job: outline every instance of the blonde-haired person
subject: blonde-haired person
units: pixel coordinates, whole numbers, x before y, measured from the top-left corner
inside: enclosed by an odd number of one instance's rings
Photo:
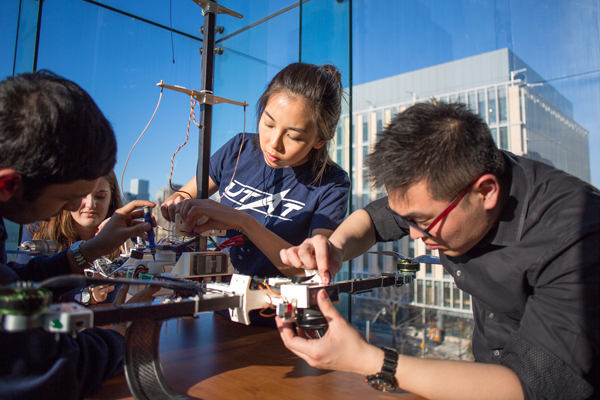
[[[74,243],[81,240],[85,241],[91,239],[98,233],[100,225],[114,214],[115,210],[123,206],[120,196],[119,185],[115,174],[113,170],[107,175],[98,179],[97,187],[82,200],[77,211],[63,211],[50,219],[30,224],[23,234],[22,242],[34,239],[50,240],[58,244],[58,252],[70,247]],[[106,301],[108,294],[115,289],[113,285],[101,285],[82,290],[89,290],[89,304],[94,304]],[[122,249],[117,249],[112,253],[105,256],[112,260],[120,255]],[[20,255],[17,261],[25,264],[31,256]],[[68,300],[73,296],[66,295]]]

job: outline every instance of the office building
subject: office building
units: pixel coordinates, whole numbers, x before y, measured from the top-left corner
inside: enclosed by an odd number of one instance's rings
[[[149,189],[149,181],[140,179],[131,179],[130,184],[130,192],[125,192],[125,196],[127,201],[138,200],[150,200]]]

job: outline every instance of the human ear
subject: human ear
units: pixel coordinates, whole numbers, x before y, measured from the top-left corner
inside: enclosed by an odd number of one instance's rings
[[[485,209],[489,211],[495,208],[498,203],[500,191],[500,184],[497,178],[492,174],[486,174],[478,178],[474,186],[478,192],[481,197],[481,200]]]
[[[0,201],[5,202],[9,200],[13,196],[22,180],[21,175],[13,169],[8,168],[0,169]]]
[[[319,149],[325,145],[327,141],[325,140],[320,140],[322,141],[317,141],[313,147],[315,147],[313,148],[317,150]]]

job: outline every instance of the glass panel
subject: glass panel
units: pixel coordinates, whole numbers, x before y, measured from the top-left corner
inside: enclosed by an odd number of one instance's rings
[[[432,281],[430,280],[426,280],[426,296],[425,303],[428,305],[433,305],[434,303],[434,297]]]
[[[470,310],[471,308],[471,296],[467,293],[463,292],[463,309],[466,310]]]
[[[506,91],[506,87],[504,86],[499,86],[498,89],[498,101],[499,123],[503,123],[507,122],[508,118],[507,102]]]
[[[381,132],[383,129],[383,112],[381,111],[377,111],[376,115],[376,119],[377,123],[376,130],[377,133]]]
[[[13,74],[13,68],[15,47],[17,34],[19,7],[20,0],[5,0],[0,3],[0,47],[3,51],[3,55],[0,59],[0,79],[2,79]]]
[[[456,284],[453,283],[452,286],[452,292],[453,303],[452,307],[455,308],[461,308],[461,304],[460,297],[461,291],[457,288]]]
[[[417,297],[415,300],[416,303],[423,303],[424,293],[424,280],[420,279],[418,279],[417,282]]]
[[[498,145],[497,130],[497,128],[491,128],[490,131],[493,139],[496,144],[497,145]]]
[[[369,115],[367,114],[363,116],[362,136],[363,143],[368,142],[369,142],[369,122],[368,124],[369,119]]]
[[[474,92],[468,92],[468,107],[473,111],[477,111],[477,106],[476,93]]]
[[[361,206],[363,207],[370,203],[370,198],[368,194],[364,194],[363,196],[362,194],[362,204]]]
[[[432,277],[433,273],[432,272],[432,264],[425,264],[426,276],[428,277]]]
[[[443,306],[444,301],[442,287],[442,282],[440,281],[435,281],[435,300],[434,305],[439,306]]]
[[[488,88],[488,108],[489,118],[488,120],[490,124],[496,122],[496,114],[497,116],[496,107],[496,94],[495,87],[491,87],[493,88]]]
[[[500,127],[499,130],[500,135],[499,136],[500,143],[499,147],[502,149],[507,150],[511,150],[509,149],[508,134],[508,128],[506,127]]]
[[[481,117],[487,122],[487,110],[486,103],[485,90],[482,89],[477,91],[478,106],[478,112]]]
[[[415,296],[415,282],[408,284],[409,291],[408,292],[408,302],[414,302],[416,301]]]
[[[443,292],[444,290],[443,299],[443,306],[448,308],[451,307],[451,283],[449,282],[444,282],[443,285]]]
[[[11,60],[14,54],[14,73],[33,72],[36,68],[36,47],[38,27],[38,17],[42,3],[35,0],[21,0],[18,14],[18,30],[16,46],[16,51],[10,54]],[[14,44],[8,48],[14,48]],[[14,34],[14,30],[10,33]]]

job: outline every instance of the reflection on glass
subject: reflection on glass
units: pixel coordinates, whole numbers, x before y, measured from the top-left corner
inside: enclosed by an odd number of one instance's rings
[[[432,282],[431,280],[427,280],[425,281],[426,285],[426,295],[425,304],[429,305],[433,305],[434,303],[434,296]]]
[[[497,129],[495,128],[491,128],[490,131],[493,139],[496,144],[497,145],[498,145],[497,134]]]
[[[489,119],[489,123],[495,123],[496,121],[496,98],[495,87],[490,87],[492,88],[488,88],[488,107]]]
[[[443,306],[448,308],[451,307],[451,283],[449,282],[444,282],[443,285],[443,293],[444,291],[443,298]]]
[[[477,91],[478,111],[479,115],[487,122],[487,110],[486,105],[485,90],[482,89]]]
[[[506,91],[506,87],[504,86],[499,86],[498,89],[498,101],[499,123],[503,123],[507,122],[508,118],[507,104]]]
[[[469,310],[471,307],[471,298],[470,294],[463,292],[463,310]]]
[[[440,281],[435,281],[435,300],[434,304],[437,306],[443,306],[443,299],[442,282]]]
[[[368,121],[368,115],[364,115],[363,118],[363,127],[362,131],[363,135],[363,142],[369,142],[369,138]]]
[[[500,127],[499,130],[499,139],[500,143],[499,146],[500,148],[505,150],[509,150],[508,127]]]
[[[461,308],[460,305],[460,299],[461,293],[455,283],[452,284],[453,300],[453,308]]]
[[[470,91],[472,92],[468,92],[468,105],[469,109],[476,112],[477,110],[477,104],[476,95],[474,91]]]

